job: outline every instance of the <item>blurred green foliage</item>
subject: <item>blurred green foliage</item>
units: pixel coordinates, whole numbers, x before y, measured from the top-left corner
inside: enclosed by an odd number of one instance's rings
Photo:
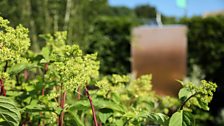
[[[214,98],[211,104],[210,104],[212,112],[214,115],[218,115],[220,113],[220,109],[224,107],[224,103],[222,101],[224,94],[224,88],[222,87],[224,82],[223,80],[224,70],[224,20],[224,16],[219,15],[221,16],[198,17],[188,18],[184,18],[180,20],[180,23],[185,24],[188,26],[188,74],[192,73],[194,68],[195,64],[200,67],[201,71],[204,75],[205,80],[210,80],[215,82],[218,84],[218,88],[216,93],[214,94]]]
[[[190,69],[188,70],[192,70],[193,63],[199,65],[201,69],[202,69],[206,76],[206,79],[213,80],[217,78],[220,78],[222,74],[220,74],[221,70],[223,70],[224,69],[222,65],[224,60],[224,44],[223,46],[224,39],[223,34],[224,36],[224,17],[222,16],[213,16],[209,17],[205,17],[205,18],[201,17],[185,18],[180,21],[182,23],[187,25],[188,27],[188,61]]]
[[[86,53],[90,53],[97,52],[98,54],[99,59],[101,63],[101,67],[100,71],[104,74],[110,74],[114,73],[125,74],[129,73],[130,71],[130,41],[131,28],[135,25],[137,25],[132,20],[132,18],[126,17],[118,17],[102,16],[102,17],[96,20],[95,24],[96,28],[96,32],[91,33],[91,36],[88,36],[88,40],[90,43],[89,48]]]
[[[72,42],[72,41],[77,43],[83,48],[82,46],[88,45],[84,38],[89,34],[89,32],[93,27],[92,23],[100,14],[104,12],[105,8],[108,7],[106,0],[18,0],[0,0],[0,13],[2,17],[9,19],[13,24],[11,25],[15,26],[21,23],[25,26],[30,29],[30,35],[32,44],[31,48],[35,51],[40,51],[40,49],[45,43],[38,38],[39,33],[40,34],[53,33],[57,31],[68,31],[68,41]],[[73,43],[68,43],[71,44]]]

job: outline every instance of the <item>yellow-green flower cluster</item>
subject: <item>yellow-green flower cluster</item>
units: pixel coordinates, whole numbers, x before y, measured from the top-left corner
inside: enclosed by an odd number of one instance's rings
[[[135,92],[136,97],[143,96],[150,94],[152,87],[151,83],[152,77],[152,75],[144,75],[142,76],[137,79],[132,81],[129,86],[129,91],[131,92]]]
[[[21,25],[19,25],[15,28],[8,26],[9,22],[8,20],[4,20],[1,16],[0,18],[0,29],[1,27],[0,36],[0,60],[1,62],[8,61],[15,61],[20,59],[22,55],[23,55],[27,52],[30,45],[30,40],[28,36],[28,30]]]
[[[65,45],[66,32],[62,33],[58,32],[55,34],[55,38],[51,37],[53,36],[48,36],[49,40],[47,46],[48,49],[45,48],[45,53],[47,52],[49,54],[45,54],[45,58],[47,57],[49,59],[44,59],[44,60],[50,62],[54,62],[49,64],[49,70],[46,76],[48,80],[53,81],[55,81],[59,85],[63,85],[63,90],[73,91],[80,86],[83,86],[89,83],[92,78],[94,78],[98,77],[99,63],[100,62],[96,61],[97,55],[95,54],[91,54],[83,55],[82,52],[77,45]],[[55,41],[53,44],[53,38]]]
[[[124,75],[113,74],[111,79],[112,83],[116,85],[117,84],[122,84],[126,83],[130,81],[130,78],[128,76]]]
[[[200,85],[198,86],[195,85],[191,83],[189,83],[183,86],[186,88],[188,88],[188,90],[192,92],[190,93],[195,96],[193,97],[188,101],[190,102],[187,102],[186,106],[191,107],[189,106],[194,105],[200,108],[205,110],[209,110],[209,109],[208,105],[211,101],[213,97],[213,92],[215,92],[217,87],[217,85],[216,84],[212,82],[208,82],[204,80],[202,80]]]

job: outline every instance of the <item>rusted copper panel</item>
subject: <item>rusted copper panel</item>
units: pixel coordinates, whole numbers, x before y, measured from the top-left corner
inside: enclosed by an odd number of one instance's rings
[[[169,95],[173,96],[177,95],[180,85],[175,80],[182,80],[186,73],[186,68],[187,46],[187,35],[186,37],[187,27],[180,25],[176,26],[172,26],[154,27],[144,26],[138,27],[133,29],[132,34],[132,45],[131,49],[132,59],[132,70],[133,74],[139,77],[140,75],[152,73],[153,79],[153,87],[156,92],[161,95]]]

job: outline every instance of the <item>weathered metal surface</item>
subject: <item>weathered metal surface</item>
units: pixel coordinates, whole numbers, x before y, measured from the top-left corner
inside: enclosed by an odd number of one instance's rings
[[[163,95],[169,95],[173,96],[177,95],[178,91],[180,87],[176,80],[183,79],[186,73],[186,68],[187,46],[187,39],[186,35],[187,29],[185,26],[180,25],[176,26],[172,26],[154,27],[144,26],[138,27],[133,29],[132,34],[132,45],[131,49],[132,61],[132,73],[138,77],[141,75],[151,73],[153,77],[153,88],[158,94]]]

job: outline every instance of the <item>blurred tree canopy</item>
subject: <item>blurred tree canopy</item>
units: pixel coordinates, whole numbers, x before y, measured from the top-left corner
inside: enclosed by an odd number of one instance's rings
[[[154,19],[156,16],[156,8],[152,6],[148,5],[140,5],[138,6],[134,9],[135,13],[137,16],[137,17],[141,18],[150,19]]]
[[[30,29],[30,35],[32,42],[32,50],[38,51],[43,43],[37,37],[39,34],[52,33],[56,31],[68,31],[68,42],[77,42],[81,47],[86,48],[85,46],[88,45],[83,41],[85,37],[90,33],[88,32],[92,29],[92,24],[99,14],[105,11],[102,11],[108,6],[106,0],[1,0],[0,3],[1,10],[0,8],[1,15],[5,18],[9,19],[14,27],[20,23]]]
[[[133,22],[132,18],[126,17],[124,17],[102,16],[102,17],[95,21],[96,30],[97,32],[93,32],[91,37],[89,39],[90,45],[87,53],[91,53],[97,51],[100,60],[101,66],[101,72],[105,74],[110,74],[115,73],[126,74],[130,72],[130,42],[130,33],[132,26],[137,25]]]
[[[213,17],[208,17],[204,18],[200,17],[186,18],[182,19],[180,22],[187,25],[189,29],[188,36],[188,47],[189,45],[188,52],[189,56],[188,54],[189,67],[193,65],[190,64],[199,64],[203,71],[207,76],[206,79],[214,81],[215,78],[220,78],[219,76],[222,74],[215,74],[221,72],[220,70],[224,61],[224,44],[223,46],[224,40],[223,36],[224,34],[224,17],[222,16],[211,16]]]

